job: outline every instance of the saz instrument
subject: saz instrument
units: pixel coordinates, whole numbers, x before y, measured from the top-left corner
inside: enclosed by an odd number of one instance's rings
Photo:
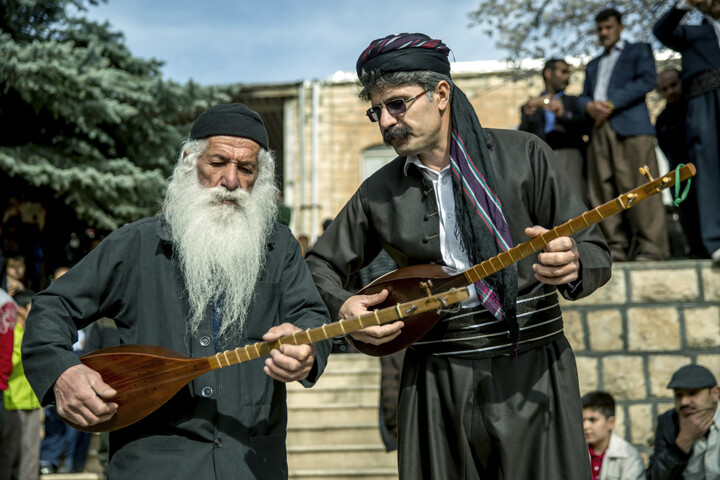
[[[101,432],[117,430],[141,420],[164,404],[189,382],[204,373],[264,356],[283,345],[297,345],[313,343],[349,333],[373,325],[381,325],[421,313],[432,311],[457,303],[469,297],[468,289],[458,289],[424,297],[408,302],[398,303],[393,306],[368,312],[359,316],[294,333],[270,342],[260,342],[247,346],[225,351],[209,357],[191,358],[164,347],[139,345],[128,345],[102,349],[80,357],[81,362],[101,375],[104,382],[117,391],[117,395],[110,400],[118,405],[116,413],[110,420],[91,426],[80,426],[65,420],[76,429],[88,432]]]
[[[640,169],[651,181],[548,231],[462,272],[441,265],[415,265],[398,269],[378,278],[359,291],[357,295],[368,295],[377,293],[386,288],[389,293],[387,299],[376,306],[382,308],[386,305],[405,301],[410,298],[416,298],[423,294],[430,294],[430,287],[435,292],[445,291],[451,288],[463,288],[499,271],[535,253],[541,252],[552,239],[564,236],[571,236],[597,223],[610,216],[625,210],[676,183],[676,173],[679,174],[679,181],[683,181],[695,175],[696,171],[693,164],[688,164],[657,179],[652,179],[647,168]],[[410,321],[406,322],[399,336],[389,342],[377,345],[351,340],[352,344],[360,351],[368,355],[379,356],[391,354],[409,346],[422,337],[435,326],[443,314],[433,312],[416,316]]]

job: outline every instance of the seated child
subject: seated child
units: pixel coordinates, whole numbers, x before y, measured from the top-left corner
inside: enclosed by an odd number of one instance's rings
[[[641,457],[637,449],[625,440],[613,432],[615,424],[615,401],[610,394],[600,391],[595,391],[582,396],[583,416],[583,426],[591,460],[592,480],[632,480],[645,479],[645,468]]]

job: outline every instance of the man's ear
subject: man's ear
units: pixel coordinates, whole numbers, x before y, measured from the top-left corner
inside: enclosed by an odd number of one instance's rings
[[[442,111],[446,109],[449,104],[450,100],[450,94],[451,88],[447,81],[441,80],[436,86],[433,94],[437,101],[438,108]]]
[[[712,397],[716,403],[720,397],[720,387],[716,386],[712,387],[711,386],[710,393]]]

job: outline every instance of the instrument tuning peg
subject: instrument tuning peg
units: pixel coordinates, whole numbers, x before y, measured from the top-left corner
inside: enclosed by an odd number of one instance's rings
[[[431,289],[429,288],[433,286],[432,282],[433,281],[429,279],[425,282],[420,282],[420,287],[424,289],[428,297],[432,296]]]
[[[639,168],[640,173],[644,175],[649,181],[653,181],[654,179],[650,173],[649,168],[647,165],[642,166],[644,167]]]

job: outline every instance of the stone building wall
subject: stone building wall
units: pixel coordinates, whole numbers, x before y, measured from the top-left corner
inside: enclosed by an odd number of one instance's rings
[[[666,388],[672,373],[683,365],[694,363],[706,366],[720,380],[720,269],[712,266],[710,261],[689,261],[614,263],[611,281],[588,298],[573,302],[562,301],[565,320],[565,332],[576,354],[581,394],[594,390],[604,390],[612,394],[617,402],[616,431],[647,455],[651,453],[656,415],[674,407],[672,391]]]

